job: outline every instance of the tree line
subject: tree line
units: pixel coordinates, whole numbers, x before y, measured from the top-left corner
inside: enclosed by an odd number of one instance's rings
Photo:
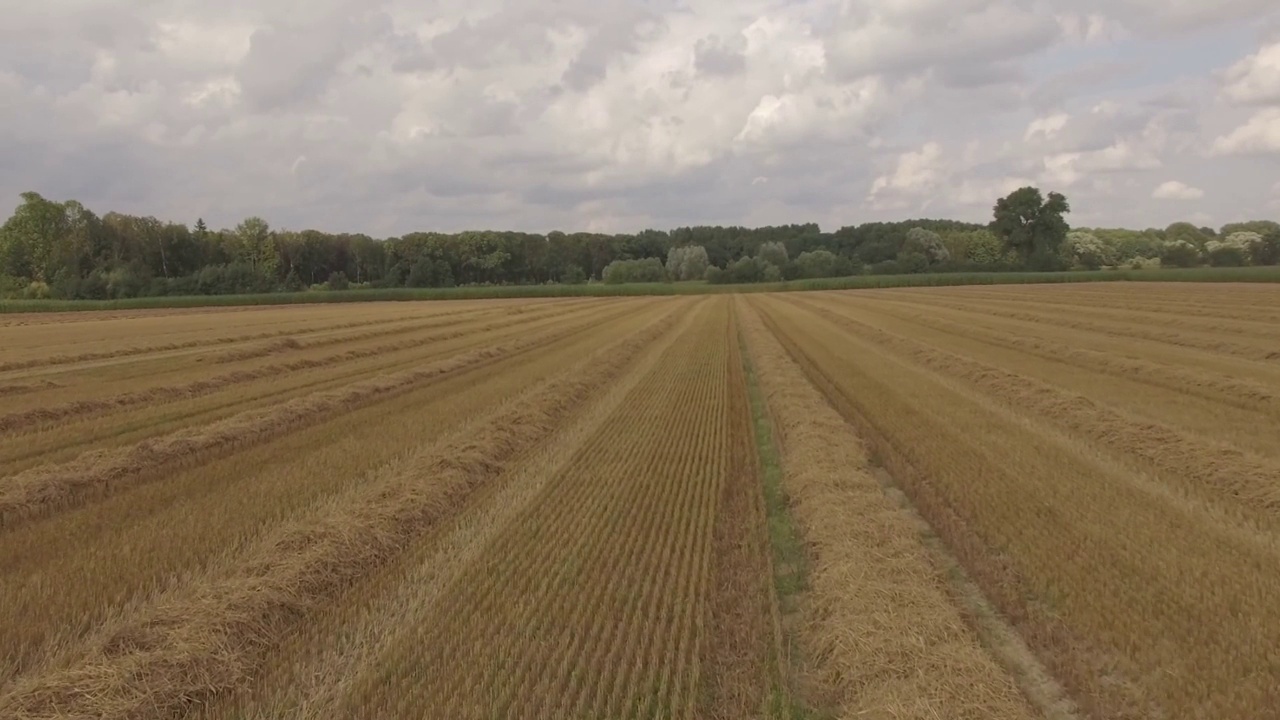
[[[1163,229],[1071,229],[1065,218],[1070,209],[1065,196],[1027,187],[997,201],[990,224],[931,219],[866,223],[825,233],[814,223],[764,227],[702,226],[619,234],[549,232],[545,234],[503,231],[421,232],[380,239],[366,235],[272,228],[264,219],[250,216],[233,228],[212,230],[200,218],[192,226],[112,212],[100,217],[77,201],[57,202],[28,191],[0,231],[0,297],[88,299],[397,287],[434,288],[473,285],[565,284],[694,281],[745,283],[870,274],[979,271],[1056,270],[1076,268],[1275,264],[1280,260],[1280,224],[1270,221],[1239,222],[1216,230],[1180,222]]]

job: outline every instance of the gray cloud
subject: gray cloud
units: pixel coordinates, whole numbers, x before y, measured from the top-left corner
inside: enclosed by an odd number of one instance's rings
[[[715,34],[699,39],[695,45],[694,67],[701,74],[732,76],[745,70],[745,39],[740,35],[731,36],[725,38]]]
[[[214,7],[191,0],[67,0],[10,9],[0,32],[0,147],[0,194],[12,200],[27,189],[90,206],[226,227],[253,213],[280,225],[387,234],[472,227],[633,230],[696,223],[820,222],[825,226],[922,214],[984,219],[996,195],[1023,181],[1067,191],[1080,223],[1157,225],[1193,215],[1224,221],[1275,212],[1273,102],[1279,92],[1270,45],[1280,12],[1270,1],[1084,0],[1069,9],[1040,0],[836,0],[634,3],[569,0],[553,4],[443,0],[424,5],[403,0],[232,0]],[[1151,190],[1172,179],[1207,190],[1203,198],[1158,202]]]

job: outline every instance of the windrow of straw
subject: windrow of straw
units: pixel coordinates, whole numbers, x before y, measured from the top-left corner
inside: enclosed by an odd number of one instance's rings
[[[1273,413],[1280,413],[1280,393],[1267,383],[1245,377],[1232,376],[1221,371],[1194,368],[1183,362],[1156,361],[1074,346],[1070,344],[1012,332],[988,329],[981,324],[970,323],[963,325],[946,317],[947,309],[940,306],[929,313],[932,317],[921,314],[907,316],[885,313],[932,329],[976,337],[989,344],[1034,355],[1052,361],[1066,362],[1086,370],[1125,378],[1170,391],[1192,394],[1210,401]]]
[[[923,366],[968,381],[993,397],[1040,416],[1099,445],[1146,462],[1163,481],[1171,483],[1181,491],[1216,503],[1231,503],[1237,510],[1271,525],[1280,518],[1280,464],[1244,450],[1153,421],[1137,418],[1075,393],[979,361],[925,345],[915,340],[865,325],[857,321],[814,306],[813,311],[885,348],[892,349]]]
[[[107,629],[64,668],[17,681],[0,702],[0,716],[22,720],[93,717],[103,720],[129,720],[172,716],[250,678],[266,652],[297,621],[336,592],[400,554],[418,536],[455,512],[472,492],[505,471],[519,457],[538,446],[594,394],[623,373],[638,352],[666,332],[678,308],[639,333],[603,349],[496,410],[472,432],[413,454],[359,491],[347,503],[333,504],[323,516],[292,522],[253,550],[227,575],[210,577],[138,611],[136,615]]]
[[[895,301],[918,312],[935,313],[940,309],[960,313],[966,320],[1003,319],[1027,322],[1045,327],[1068,328],[1127,340],[1138,339],[1183,348],[1195,349],[1253,360],[1273,359],[1280,356],[1280,338],[1270,338],[1258,331],[1259,327],[1241,327],[1242,333],[1229,332],[1219,324],[1221,320],[1211,320],[1202,325],[1194,325],[1185,317],[1169,314],[1158,316],[1159,323],[1126,311],[1104,313],[1104,309],[1076,305],[1054,310],[1028,304],[1027,299],[1002,301],[975,302],[967,298],[962,302],[948,297],[941,307],[936,299],[928,296],[899,294],[892,297]]]
[[[279,405],[248,410],[207,425],[185,428],[163,436],[148,438],[131,446],[86,452],[68,463],[36,467],[0,480],[0,530],[77,503],[96,493],[111,492],[177,466],[206,459],[212,455],[262,443],[343,412],[394,396],[453,373],[472,370],[503,358],[554,342],[585,329],[581,321],[553,333],[522,338],[453,356],[424,366],[302,396]]]
[[[746,313],[742,323],[750,353],[782,447],[783,485],[791,501],[791,515],[797,521],[812,555],[807,603],[809,614],[799,636],[819,675],[816,695],[830,697],[839,707],[839,717],[994,719],[1036,716],[1009,673],[988,654],[951,600],[913,522],[883,491],[869,468],[866,452],[852,430],[813,385],[754,313]]]
[[[0,372],[6,372],[41,367],[47,367],[173,351],[209,347],[277,338],[298,333],[297,328],[283,328],[276,330],[247,334],[196,339],[185,341],[80,353],[72,355],[54,355],[0,363]],[[313,328],[307,332],[324,332],[368,326],[372,324],[385,324],[403,322],[403,318],[392,318],[373,321],[367,319]],[[460,312],[475,312],[474,307]]]
[[[845,419],[853,425],[971,577],[1088,717],[1113,719],[1269,718],[1280,704],[1275,648],[1280,646],[1280,607],[1270,600],[1279,593],[1274,525],[1255,514],[1244,523],[1233,507],[1188,495],[1194,484],[1172,472],[1154,471],[1144,461],[1061,425],[1041,409],[1014,396],[1001,396],[949,370],[922,364],[886,338],[856,331],[786,298],[764,298],[759,303],[770,328]],[[900,333],[918,336],[921,343],[1000,366],[999,358],[980,342],[952,343],[944,333],[926,333],[904,324]],[[1153,391],[1136,388],[1113,392],[1100,403],[1133,417]],[[846,312],[892,333],[900,329],[851,297]],[[1077,379],[1066,372],[1059,383],[1037,378],[1059,389]],[[1223,421],[1234,424],[1244,412],[1226,410]],[[1018,360],[1009,360],[1027,376],[1033,371]]]
[[[435,343],[461,338],[476,333],[477,327],[405,339],[366,348],[355,348],[323,357],[300,359],[229,372],[180,384],[153,387],[102,398],[74,400],[63,404],[33,408],[0,416],[0,435],[34,430],[52,423],[112,412],[140,405],[155,405],[200,397],[237,385],[293,372],[322,368]],[[532,318],[518,318],[485,324],[479,331],[498,330],[531,322]],[[367,339],[388,333],[380,331],[362,338]],[[469,319],[445,324],[452,325],[469,322]],[[293,341],[292,347],[303,348],[303,344]],[[409,332],[402,328],[394,332]]]
[[[10,396],[23,394],[62,387],[62,385],[54,381],[45,380],[36,382],[20,383],[0,384],[0,397]]]
[[[561,313],[570,307],[599,301],[585,300],[574,300],[553,304],[543,303],[530,306],[502,306],[437,313],[429,316],[426,320],[354,333],[321,337],[309,340],[291,336],[260,345],[230,350],[216,357],[213,362],[222,364],[235,362],[278,354],[293,350],[302,350],[351,343],[428,329],[437,330],[481,320],[495,320],[499,317],[517,318],[516,322],[527,322],[531,318],[521,317],[534,311],[540,314]]]

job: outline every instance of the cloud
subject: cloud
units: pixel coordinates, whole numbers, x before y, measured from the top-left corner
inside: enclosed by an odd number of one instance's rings
[[[1044,49],[1062,34],[1061,28],[1052,16],[1034,11],[1025,3],[1012,0],[909,0],[888,3],[875,0],[850,0],[844,3],[826,40],[826,51],[834,70],[844,77],[858,77],[870,74],[900,74],[935,69],[951,72],[964,69],[963,76],[970,77],[990,71],[991,66]]]
[[[877,177],[873,182],[868,197],[875,203],[888,203],[901,202],[903,198],[928,195],[937,188],[944,175],[942,146],[938,143],[930,141],[924,144],[920,150],[903,153],[898,157],[895,169],[891,173]]]
[[[995,198],[1028,183],[1069,190],[1077,223],[1150,225],[1178,220],[1179,203],[1159,202],[1150,191],[1171,177],[1212,191],[1196,204],[1224,221],[1269,205],[1268,182],[1258,188],[1256,155],[1277,150],[1276,44],[1240,45],[1279,27],[1280,7],[1252,0],[1082,0],[1069,8],[1040,0],[662,0],[641,4],[612,0],[564,0],[552,4],[486,0],[424,4],[400,0],[228,0],[215,6],[180,0],[62,0],[13,7],[0,26],[0,144],[0,202],[28,189],[92,207],[230,227],[247,215],[261,215],[277,225],[388,234],[481,227],[534,229],[723,223],[818,221],[826,227],[919,213],[986,221]]]
[[[1245,104],[1264,104],[1280,102],[1280,42],[1262,47],[1257,53],[1245,58],[1229,68],[1224,75],[1224,95],[1232,101]]]
[[[701,74],[732,76],[742,72],[746,64],[745,54],[746,38],[739,34],[728,39],[713,35],[699,39],[695,46],[695,56],[694,67]]]
[[[1033,120],[1028,126],[1023,139],[1029,141],[1038,137],[1051,139],[1059,135],[1072,117],[1066,113],[1058,113],[1053,115]]]
[[[1219,137],[1213,142],[1211,153],[1217,155],[1235,155],[1280,153],[1280,108],[1273,108],[1257,112],[1247,122],[1228,134]]]
[[[1189,186],[1179,181],[1168,181],[1156,187],[1152,193],[1152,198],[1162,200],[1197,200],[1203,198],[1205,194],[1203,190]]]

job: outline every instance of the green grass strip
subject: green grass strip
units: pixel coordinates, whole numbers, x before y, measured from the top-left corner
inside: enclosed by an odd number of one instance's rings
[[[414,301],[460,299],[599,296],[637,296],[862,289],[941,286],[1068,283],[1120,281],[1280,283],[1280,266],[1265,267],[1075,271],[1043,273],[1031,272],[972,272],[901,275],[871,275],[744,285],[711,285],[701,281],[613,285],[595,283],[584,285],[473,286],[433,289],[396,288],[263,294],[132,298],[113,300],[0,300],[0,312],[40,312],[222,306],[306,304],[380,301]]]
[[[773,571],[773,585],[783,622],[783,642],[788,648],[787,657],[778,657],[779,648],[774,648],[770,658],[773,669],[773,686],[770,691],[764,715],[773,720],[826,720],[827,716],[809,709],[795,696],[790,681],[791,669],[788,665],[796,650],[787,622],[800,612],[799,596],[808,589],[808,563],[804,541],[789,512],[789,498],[783,486],[783,471],[779,446],[775,440],[771,417],[744,341],[740,338],[742,360],[750,402],[761,477]]]

